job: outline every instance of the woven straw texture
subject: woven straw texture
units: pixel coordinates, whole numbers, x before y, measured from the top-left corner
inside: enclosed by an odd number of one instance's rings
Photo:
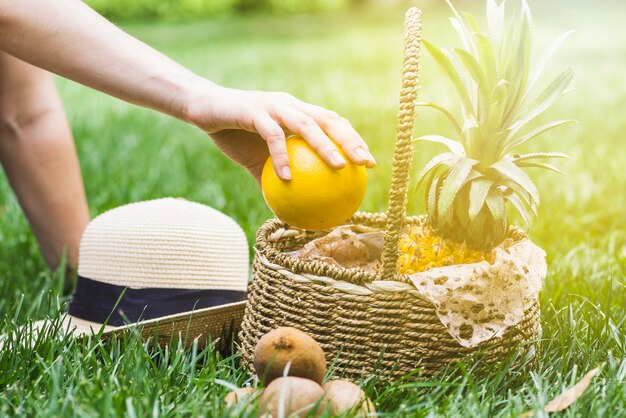
[[[298,249],[311,240],[327,233],[291,229],[279,220],[269,220],[257,233],[253,280],[250,287],[240,338],[244,364],[254,373],[252,360],[255,346],[262,335],[278,326],[293,326],[306,332],[320,343],[329,361],[340,375],[354,379],[377,372],[381,377],[394,380],[419,368],[424,375],[432,374],[454,361],[473,353],[482,352],[488,361],[496,361],[515,347],[536,339],[540,333],[538,301],[525,310],[523,319],[517,326],[509,328],[501,338],[495,338],[472,348],[463,347],[451,337],[437,315],[435,307],[421,296],[409,279],[397,272],[398,246],[399,235],[406,224],[421,222],[421,218],[406,217],[407,192],[412,153],[411,143],[419,69],[421,12],[414,7],[406,13],[405,53],[396,146],[394,157],[388,214],[356,214],[349,222],[353,224],[377,228],[386,231],[380,273],[376,275],[359,269],[346,269],[315,260],[303,261],[282,254]],[[511,229],[509,238],[523,239],[517,230]]]
[[[219,289],[246,291],[249,275],[249,255],[246,237],[239,225],[231,218],[210,207],[181,199],[167,198],[130,204],[107,211],[96,218],[89,224],[81,240],[79,256],[79,275],[101,282],[133,288]]]

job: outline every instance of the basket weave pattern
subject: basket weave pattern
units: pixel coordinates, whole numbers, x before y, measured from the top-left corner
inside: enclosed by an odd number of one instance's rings
[[[358,269],[341,268],[316,260],[299,260],[282,253],[299,249],[308,242],[328,232],[291,229],[279,220],[269,220],[257,233],[253,281],[249,287],[249,295],[240,335],[243,360],[251,372],[254,349],[261,336],[278,326],[290,326],[303,330],[319,342],[329,361],[340,375],[354,379],[377,371],[382,378],[394,379],[419,368],[423,374],[430,375],[452,362],[479,350],[484,351],[488,360],[493,360],[520,343],[538,338],[540,308],[536,302],[525,313],[524,319],[515,327],[508,329],[504,336],[481,344],[477,347],[465,348],[450,336],[438,317],[434,306],[422,297],[407,277],[398,273],[397,268],[399,235],[406,225],[423,222],[423,217],[406,217],[406,203],[412,152],[412,135],[419,68],[421,12],[414,7],[407,12],[404,62],[397,137],[388,210],[387,214],[358,213],[348,223],[386,231],[380,271],[377,275]],[[521,240],[526,235],[512,227],[508,237]]]
[[[479,350],[486,350],[488,360],[494,360],[517,344],[538,337],[540,312],[537,303],[527,311],[524,321],[506,333],[504,337],[473,348],[464,348],[450,336],[438,317],[434,307],[422,298],[406,279],[395,281],[393,288],[385,285],[386,281],[376,280],[376,276],[357,269],[343,269],[323,262],[297,260],[281,253],[299,248],[320,234],[307,231],[290,230],[287,225],[277,220],[267,221],[257,234],[257,252],[254,263],[255,278],[249,289],[248,305],[245,313],[240,336],[244,361],[252,371],[253,350],[262,335],[279,326],[291,326],[305,331],[319,342],[327,356],[327,360],[343,375],[355,379],[376,371],[380,374],[388,373],[398,377],[419,368],[424,375],[431,375],[451,362]],[[351,220],[354,224],[382,228],[386,220],[382,214],[358,214]],[[408,223],[420,222],[420,218],[407,218]]]

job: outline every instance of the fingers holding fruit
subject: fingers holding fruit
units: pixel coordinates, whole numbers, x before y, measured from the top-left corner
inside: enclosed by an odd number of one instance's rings
[[[278,177],[285,182],[291,180],[294,167],[290,165],[290,160],[286,144],[286,133],[295,134],[303,138],[327,166],[336,171],[351,165],[373,167],[376,163],[365,142],[346,119],[329,110],[303,102],[286,93],[277,93],[239,90],[216,86],[212,86],[206,90],[199,92],[194,92],[184,109],[182,119],[199,127],[211,135],[222,150],[228,150],[227,155],[237,162],[268,158],[258,152],[255,141],[245,141],[251,132],[259,139],[263,139],[272,158],[273,167]],[[233,144],[228,144],[220,139],[227,137],[235,140]],[[254,167],[259,165],[255,160]]]
[[[320,127],[315,119],[310,116],[291,107],[282,107],[276,111],[275,116],[282,125],[290,131],[301,136],[315,151],[324,161],[327,165],[334,169],[343,169],[346,165],[346,161],[338,150],[333,142]]]
[[[348,120],[334,112],[318,106],[301,102],[298,106],[299,109],[313,118],[325,132],[329,136],[340,146],[351,161],[357,164],[372,168],[377,164],[367,145]]]
[[[284,181],[288,181],[292,179],[289,161],[289,155],[287,150],[285,133],[278,123],[267,114],[263,114],[254,119],[254,126],[257,131],[266,142],[271,156],[274,169],[279,178]]]

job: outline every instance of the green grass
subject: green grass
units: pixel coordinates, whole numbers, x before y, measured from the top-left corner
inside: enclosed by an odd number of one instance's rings
[[[552,132],[530,146],[534,149],[564,151],[574,158],[561,164],[566,177],[547,174],[535,178],[544,197],[537,221],[532,225],[531,237],[548,252],[549,273],[541,295],[543,335],[535,366],[496,366],[487,373],[474,372],[470,361],[431,379],[409,379],[390,386],[379,382],[374,375],[363,382],[382,416],[516,416],[526,410],[539,408],[589,370],[603,363],[605,367],[586,393],[563,416],[626,416],[626,242],[625,101],[626,31],[619,17],[620,3],[568,2],[567,6],[534,2],[537,44],[546,46],[546,40],[570,28],[579,29],[554,61],[554,71],[568,64],[575,67],[577,91],[560,102],[546,117],[578,119],[581,124]],[[333,109],[348,117],[369,143],[380,164],[370,175],[369,189],[362,210],[383,211],[386,207],[402,51],[402,11],[308,18],[250,17],[184,24],[141,24],[124,26],[132,33],[208,78],[232,87],[288,91],[301,98]],[[175,343],[170,347],[149,347],[134,336],[118,342],[71,341],[47,336],[27,348],[0,348],[0,415],[88,416],[229,415],[220,404],[229,383],[241,385],[248,379],[232,357],[222,357],[213,350],[180,349]],[[59,85],[76,138],[92,214],[133,201],[166,196],[181,196],[213,206],[234,217],[242,225],[252,245],[255,230],[271,215],[253,179],[220,154],[204,134],[177,121],[120,102],[61,79]],[[58,315],[64,303],[62,275],[48,273],[33,236],[5,180],[0,177],[0,333],[10,333],[29,320]],[[430,59],[424,57],[420,97],[453,104],[454,95]],[[444,9],[428,8],[425,17],[425,37],[445,47],[457,46]],[[437,114],[421,111],[415,134],[447,131],[446,123]],[[420,168],[438,149],[420,144],[413,166]],[[421,195],[411,196],[410,213],[422,213]]]

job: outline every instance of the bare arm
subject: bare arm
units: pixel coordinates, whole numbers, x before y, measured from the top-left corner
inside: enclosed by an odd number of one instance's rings
[[[355,163],[371,166],[375,164],[366,144],[346,120],[323,108],[305,103],[286,94],[245,91],[225,88],[200,77],[148,46],[119,29],[78,0],[0,0],[0,49],[27,62],[129,102],[148,107],[196,125],[209,133],[223,150],[232,149],[225,141],[233,138],[232,132],[240,130],[257,135],[265,141],[273,158],[276,171],[283,179],[290,179],[284,131],[301,134],[331,167],[340,168],[345,164],[326,135],[331,136]],[[249,155],[241,155],[238,147],[232,152],[225,151],[232,159],[245,166],[258,178],[256,162],[249,163]],[[258,143],[250,149],[258,153]],[[257,138],[246,134],[251,143]]]
[[[181,118],[185,93],[197,79],[193,73],[119,29],[79,0],[0,0],[0,48],[14,56],[32,64],[124,100],[147,107]]]

